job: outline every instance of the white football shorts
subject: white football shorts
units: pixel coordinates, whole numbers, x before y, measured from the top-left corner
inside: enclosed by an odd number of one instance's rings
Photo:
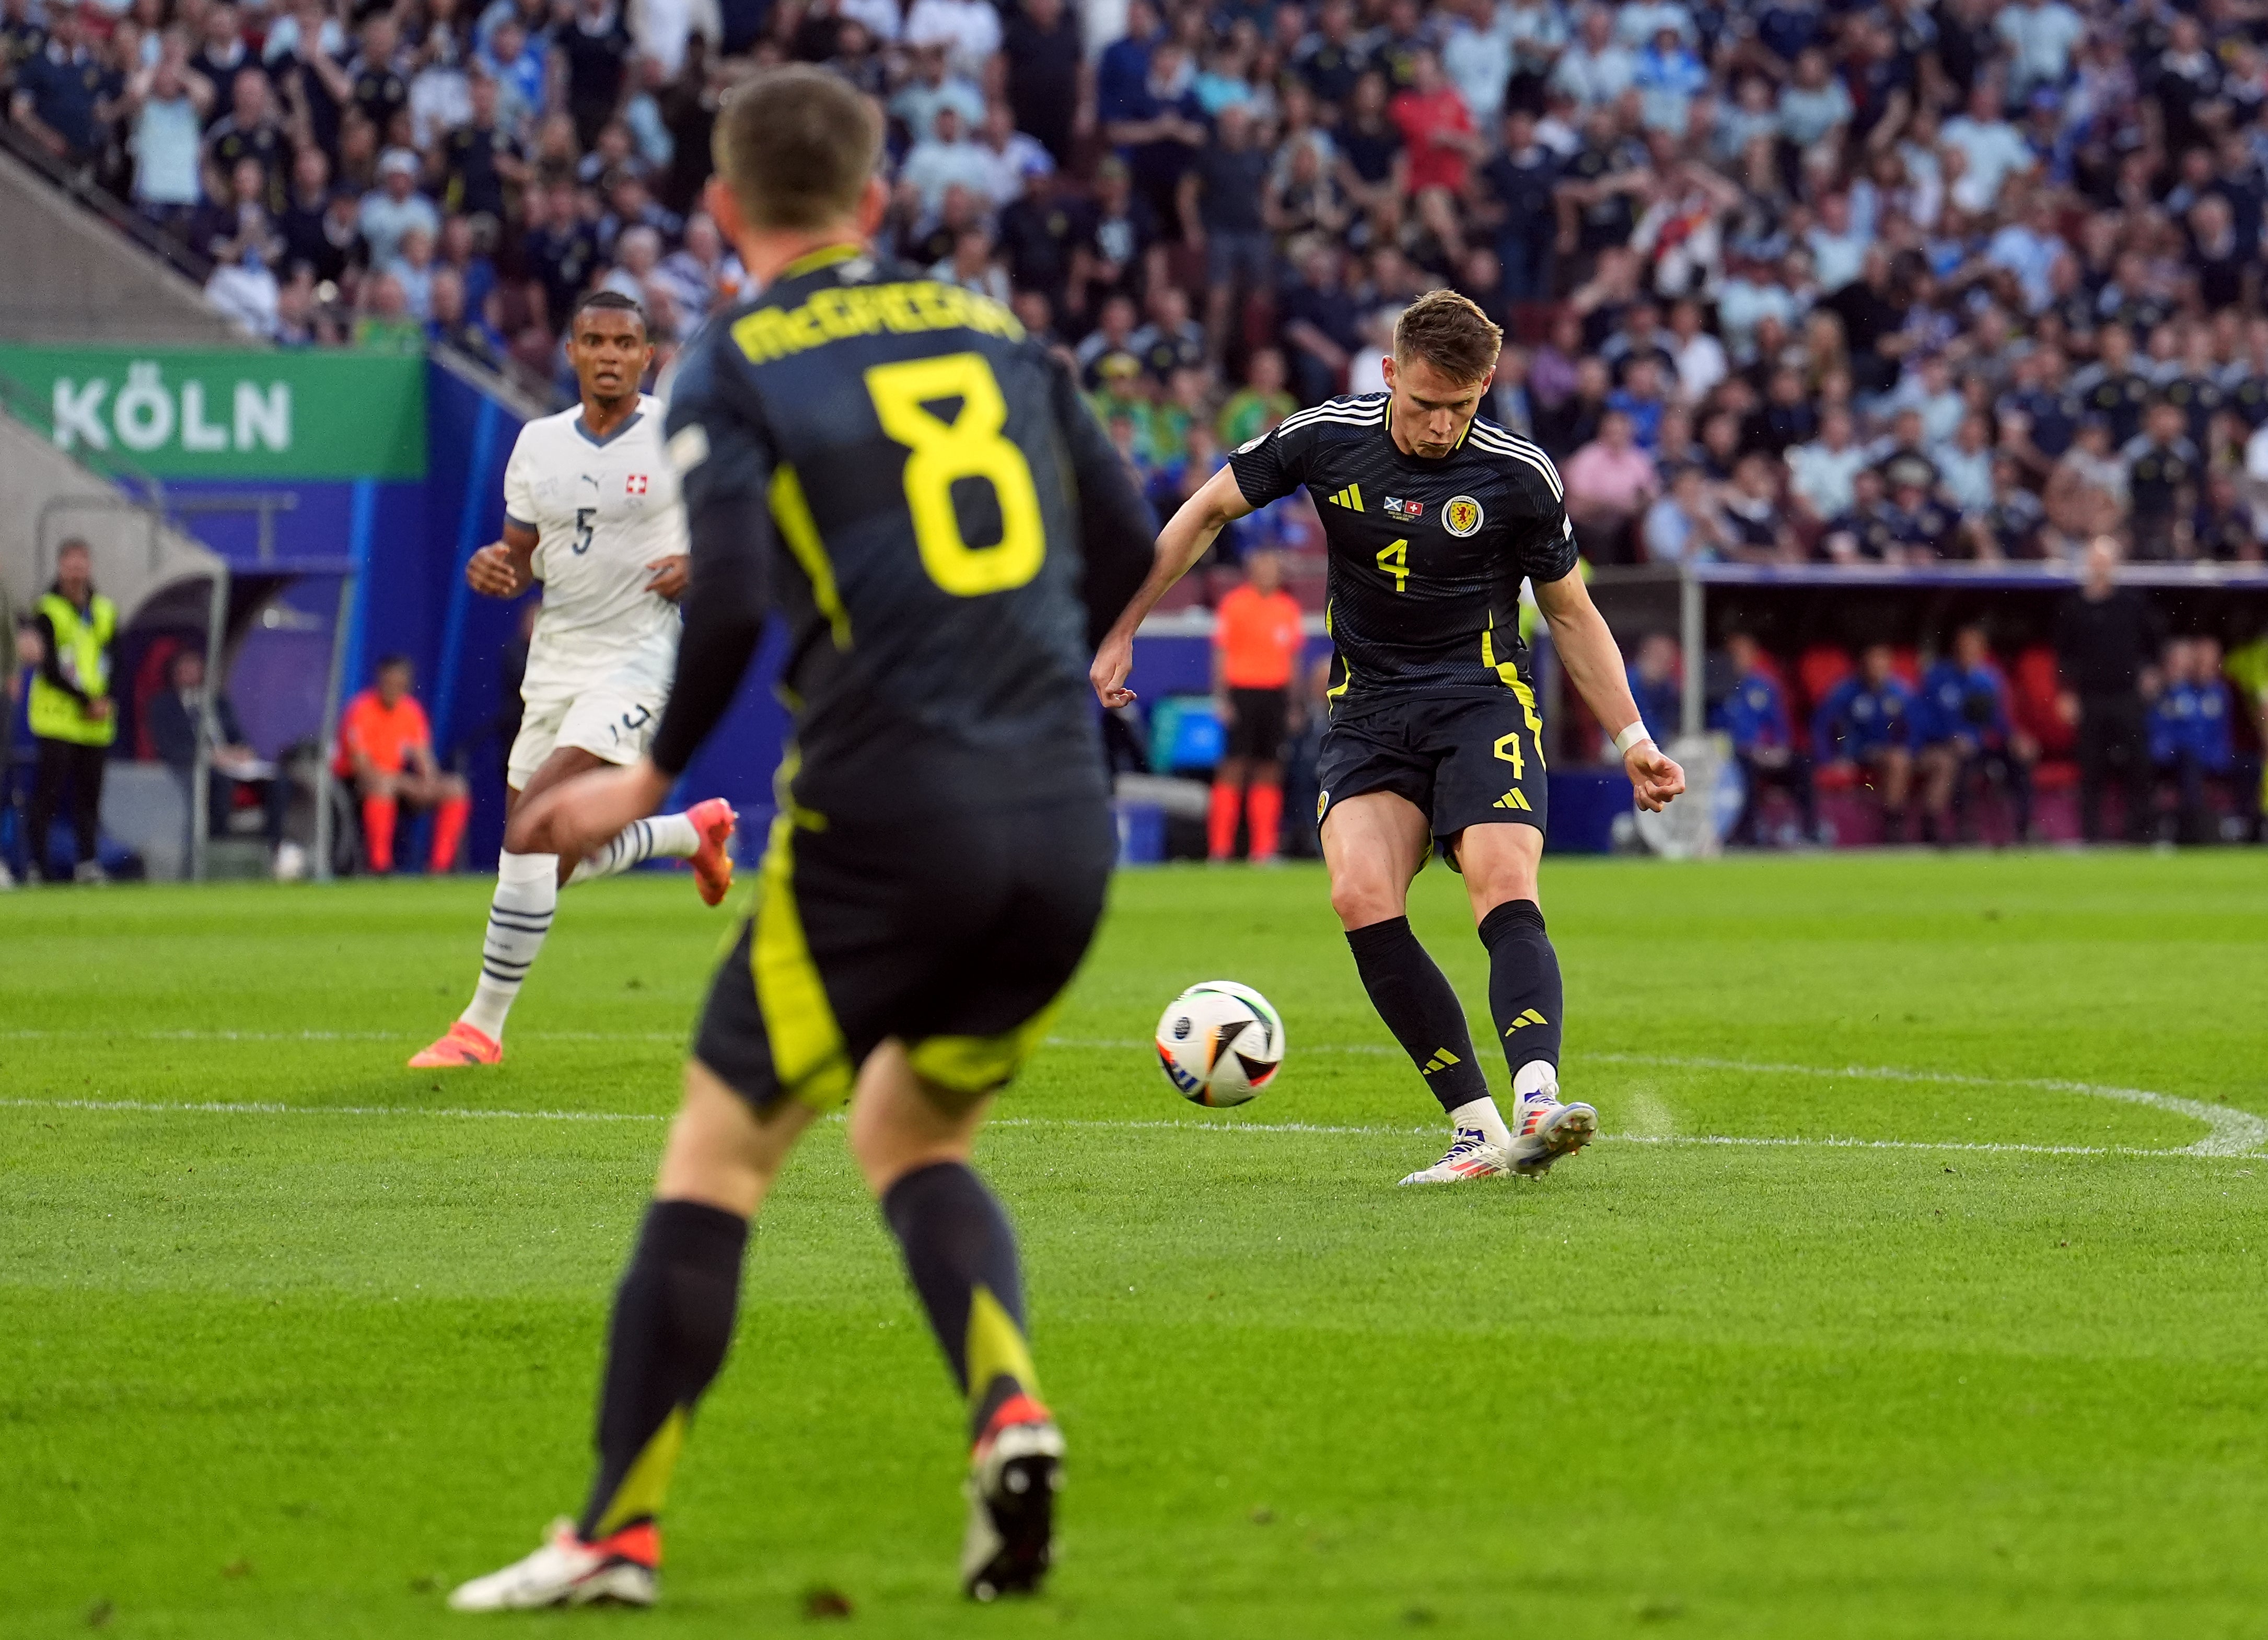
[[[628,765],[637,761],[647,751],[667,700],[668,686],[633,671],[615,673],[573,695],[546,695],[526,702],[521,728],[512,745],[507,764],[508,784],[515,791],[523,790],[552,752],[563,746],[583,749],[611,764]]]

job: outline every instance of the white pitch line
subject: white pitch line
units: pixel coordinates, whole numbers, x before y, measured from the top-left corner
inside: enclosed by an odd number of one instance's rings
[[[176,1102],[77,1099],[50,1099],[15,1098],[0,1099],[0,1108],[73,1110],[100,1112],[239,1115],[327,1115],[379,1118],[400,1117],[438,1119],[529,1121],[574,1122],[657,1122],[667,1119],[660,1114],[541,1110],[529,1111],[460,1107],[293,1106],[279,1102]]]
[[[2252,1156],[2268,1150],[2268,1119],[2242,1110],[2145,1090],[2055,1078],[2014,1078],[1867,1066],[1830,1067],[1691,1056],[1580,1052],[1570,1056],[1609,1064],[1973,1087],[2019,1087],[2110,1099],[2162,1110],[2205,1123],[2208,1133],[2189,1146],[2161,1149],[1820,1139],[1749,1138],[1627,1134],[1604,1136],[1622,1141],[1770,1145],[1800,1144],[1947,1150],[1999,1150],[2043,1154],[2183,1154],[2213,1157]],[[659,1118],[608,1113],[487,1111],[472,1109],[421,1111],[412,1107],[332,1107],[251,1104],[0,1100],[0,1107],[166,1111],[198,1110],[218,1114],[331,1114],[376,1116],[407,1114],[448,1115],[469,1119],[655,1120]],[[257,1033],[226,1031],[18,1031],[0,1033],[0,1041],[97,1038],[158,1041],[408,1041],[399,1033]],[[1228,1130],[1399,1135],[1401,1129],[1344,1128],[1308,1124],[1097,1123],[1088,1125],[1215,1126]],[[682,1034],[672,1033],[530,1033],[520,1040],[681,1043]],[[1120,1051],[1147,1049],[1147,1041],[1049,1037],[1049,1047]],[[1400,1050],[1381,1044],[1309,1044],[1301,1052],[1395,1055]]]
[[[331,1032],[312,1031],[268,1033],[229,1030],[160,1030],[132,1032],[96,1029],[57,1031],[29,1029],[0,1032],[0,1041],[99,1040],[151,1042],[265,1042],[396,1041],[421,1040],[403,1032]],[[685,1043],[689,1038],[689,1032],[619,1033],[526,1031],[515,1033],[515,1041]]]
[[[2268,1119],[2222,1106],[2143,1090],[2052,1078],[2008,1078],[1876,1067],[1850,1066],[1837,1068],[1755,1063],[1703,1057],[1591,1053],[1580,1056],[1602,1063],[1845,1079],[1874,1080],[1977,1087],[2018,1087],[2080,1094],[2162,1109],[2207,1124],[2207,1136],[2183,1149],[2189,1153],[2211,1156],[2251,1156],[2268,1145]]]
[[[293,1106],[276,1102],[185,1102],[18,1099],[0,1099],[0,1108],[159,1114],[285,1115],[397,1119],[652,1123],[667,1120],[659,1114],[492,1109],[459,1107]],[[1601,1143],[1655,1145],[1780,1149],[1789,1148],[2154,1158],[2222,1158],[2226,1153],[2197,1149],[2055,1145],[2006,1142],[1922,1142],[1830,1136],[1818,1137],[1602,1134]],[[1396,1139],[1436,1134],[1434,1126],[1366,1126],[1283,1122],[1030,1117],[1006,1117],[988,1123],[993,1128],[1177,1132],[1221,1135],[1363,1136]]]
[[[1603,1063],[1844,1079],[1875,1080],[1976,1087],[2018,1087],[2078,1094],[2154,1107],[2205,1123],[2208,1134],[2183,1151],[2205,1156],[2248,1156],[2268,1149],[2268,1118],[2222,1106],[2144,1090],[2056,1078],[2013,1078],[1864,1066],[1828,1067],[1742,1061],[1703,1056],[1650,1055],[1579,1050],[1568,1057]],[[1399,1048],[1373,1044],[1326,1044],[1305,1046],[1299,1051],[1314,1053],[1398,1054]],[[1049,1038],[1051,1046],[1092,1048],[1146,1049],[1151,1044],[1097,1040]]]

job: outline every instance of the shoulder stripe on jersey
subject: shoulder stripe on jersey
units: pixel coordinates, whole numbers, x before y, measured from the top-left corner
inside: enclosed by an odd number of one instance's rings
[[[1322,404],[1296,412],[1279,423],[1278,430],[1294,430],[1317,422],[1330,421],[1359,425],[1367,423],[1368,411],[1330,401]]]
[[[1542,451],[1506,436],[1500,439],[1476,428],[1472,443],[1481,450],[1523,462],[1535,469],[1543,477],[1557,500],[1564,501],[1564,488],[1549,457]]]
[[[1367,417],[1340,415],[1324,416],[1309,415],[1296,421],[1288,419],[1278,426],[1283,430],[1297,430],[1305,428],[1326,424],[1366,426],[1371,424]]]
[[[1491,423],[1476,422],[1475,429],[1478,436],[1484,440],[1509,446],[1523,453],[1541,458],[1548,461],[1550,458],[1541,446],[1530,439]]]

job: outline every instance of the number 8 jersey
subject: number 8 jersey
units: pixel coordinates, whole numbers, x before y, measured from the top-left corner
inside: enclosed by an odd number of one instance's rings
[[[696,541],[688,615],[702,596],[711,518],[769,518],[774,548],[729,573],[760,575],[789,632],[782,682],[797,717],[797,802],[819,813],[901,813],[913,825],[929,805],[1008,803],[1101,793],[1105,778],[1086,673],[1093,636],[1082,539],[1146,554],[1151,522],[1105,438],[1061,367],[999,303],[836,246],[790,266],[755,304],[715,317],[683,352],[668,386],[668,455],[683,478]]]
[[[538,531],[533,570],[543,585],[543,599],[533,636],[523,694],[531,703],[578,695],[600,678],[648,683],[658,694],[667,688],[681,627],[675,606],[644,589],[654,576],[646,564],[688,551],[687,526],[677,476],[666,462],[662,444],[663,406],[654,398],[642,397],[637,409],[602,441],[589,434],[579,406],[523,427],[506,467],[504,487],[506,519]]]
[[[1557,473],[1542,450],[1477,416],[1450,454],[1432,460],[1403,452],[1388,430],[1388,393],[1333,400],[1295,414],[1230,457],[1240,491],[1256,509],[1305,485],[1317,507],[1329,548],[1327,620],[1336,648],[1330,689],[1334,713],[1420,695],[1501,695],[1515,676],[1526,681],[1524,648],[1518,633],[1521,581],[1556,582],[1574,569],[1577,555]]]

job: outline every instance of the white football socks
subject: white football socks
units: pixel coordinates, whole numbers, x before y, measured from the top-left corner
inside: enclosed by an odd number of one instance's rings
[[[1477,1128],[1491,1144],[1509,1149],[1513,1138],[1492,1097],[1484,1096],[1455,1107],[1449,1113],[1454,1129]],[[1525,1063],[1513,1077],[1513,1093],[1517,1104],[1538,1097],[1556,1099],[1557,1089],[1555,1066],[1549,1061],[1538,1060]]]
[[[475,997],[460,1019],[491,1040],[500,1041],[505,1019],[551,925],[556,905],[558,857],[555,854],[504,854],[499,856],[497,876]]]
[[[697,852],[702,840],[688,815],[680,813],[635,820],[596,852],[580,860],[567,881],[572,886],[616,874],[653,857],[688,858]]]
[[[519,854],[501,853],[475,995],[460,1019],[491,1040],[500,1041],[507,1016],[541,947],[555,915],[558,893],[556,854]],[[570,886],[615,875],[653,857],[690,857],[700,849],[700,833],[687,815],[681,813],[637,820],[577,865],[568,880]]]
[[[1491,1097],[1484,1096],[1457,1107],[1450,1112],[1454,1129],[1460,1129],[1471,1128],[1479,1129],[1488,1143],[1499,1148],[1508,1150],[1513,1143],[1513,1136]]]

